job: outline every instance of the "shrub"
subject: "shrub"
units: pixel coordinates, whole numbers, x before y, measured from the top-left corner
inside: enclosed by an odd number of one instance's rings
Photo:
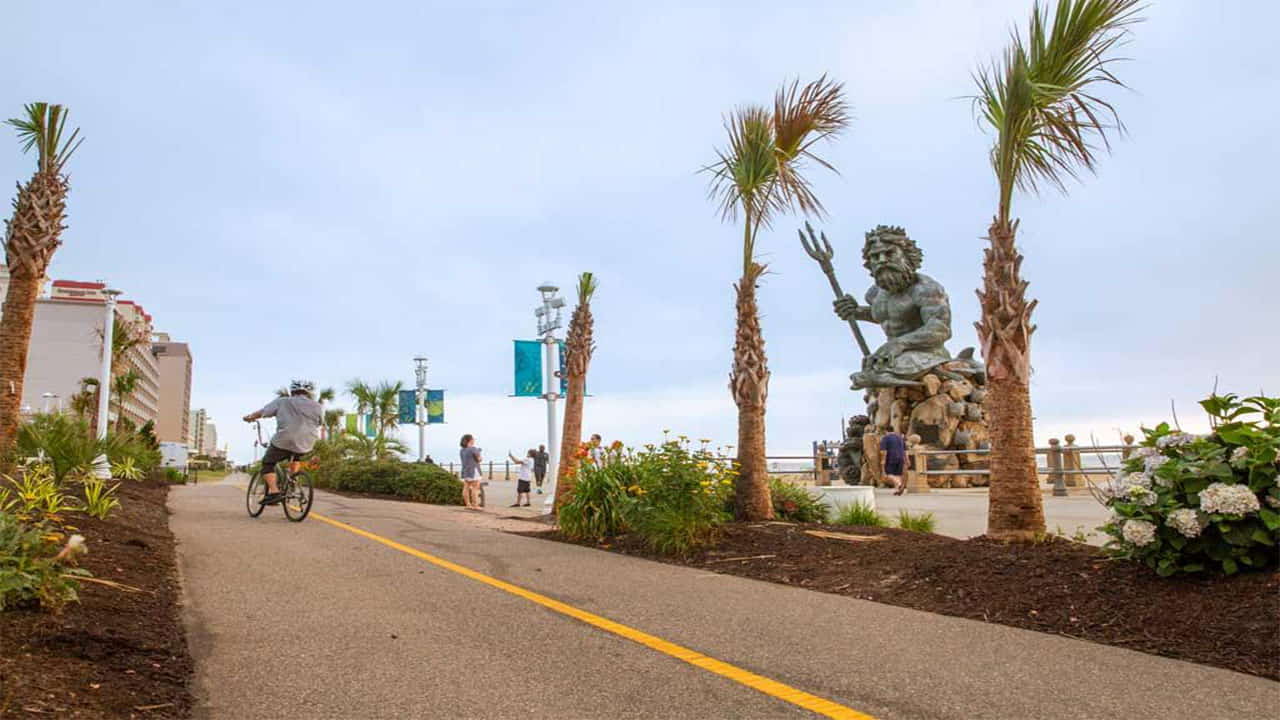
[[[49,468],[56,483],[60,485],[75,475],[85,473],[92,469],[95,459],[107,452],[108,444],[93,437],[87,422],[68,414],[38,414],[18,428],[15,449],[17,457],[28,460],[34,459]]]
[[[83,485],[84,499],[85,497],[84,511],[91,516],[101,520],[106,518],[112,511],[120,506],[120,501],[114,495],[115,491],[119,488],[119,484],[107,488],[104,480],[92,478],[84,481]]]
[[[1162,576],[1218,569],[1229,575],[1243,569],[1261,569],[1276,563],[1280,531],[1280,489],[1277,485],[1277,462],[1280,451],[1280,399],[1259,396],[1242,399],[1232,394],[1210,397],[1200,403],[1210,417],[1213,432],[1201,437],[1173,430],[1167,423],[1143,431],[1145,437],[1133,455],[1122,463],[1121,471],[1104,486],[1090,485],[1096,497],[1114,512],[1110,521],[1100,529],[1112,538],[1106,546],[1114,556],[1141,561]]]
[[[561,531],[573,539],[598,541],[627,532],[629,528],[626,521],[629,505],[635,502],[635,496],[626,492],[629,486],[634,494],[639,494],[639,486],[635,479],[636,472],[630,464],[620,462],[600,468],[588,467],[580,469],[571,494],[558,511],[557,518]]]
[[[717,528],[730,517],[734,472],[730,461],[716,457],[704,447],[695,451],[690,448],[686,437],[649,446],[637,453],[614,447],[605,466],[596,466],[587,455],[578,471],[575,488],[560,510],[561,529],[571,538],[599,539],[631,530],[656,552],[666,554],[685,554],[711,541]]]
[[[179,469],[170,467],[164,469],[164,481],[170,484],[186,484],[187,478]]]
[[[349,460],[330,464],[326,470],[318,475],[324,479],[323,486],[345,491],[394,495],[427,503],[457,505],[462,505],[462,482],[449,472],[437,466],[412,464],[396,460]]]
[[[859,501],[848,505],[838,506],[835,523],[841,525],[872,527],[885,527],[889,525],[888,520],[866,503]]]
[[[828,505],[814,497],[806,488],[778,479],[770,479],[771,493],[775,516],[781,520],[802,523],[817,523],[826,522],[830,509]]]
[[[897,523],[899,528],[913,532],[930,533],[934,532],[936,523],[933,513],[929,512],[925,512],[914,515],[903,508],[899,511]]]
[[[73,539],[64,551],[60,552],[61,533],[51,532],[41,523],[23,523],[13,514],[0,512],[0,610],[34,604],[46,610],[58,611],[66,603],[77,599],[77,577],[89,577],[88,571],[66,567],[72,555],[71,548],[80,546],[84,538]]]
[[[61,522],[61,514],[74,508],[73,502],[56,480],[53,470],[48,465],[38,464],[27,467],[16,478],[0,475],[0,509],[13,512],[18,520],[30,524],[41,524],[47,521],[55,523]]]

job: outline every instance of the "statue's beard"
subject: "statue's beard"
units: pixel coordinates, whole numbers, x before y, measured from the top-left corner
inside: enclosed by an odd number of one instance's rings
[[[897,266],[887,265],[876,269],[874,273],[876,284],[881,288],[891,293],[899,293],[911,287],[916,281],[916,274],[914,270]]]

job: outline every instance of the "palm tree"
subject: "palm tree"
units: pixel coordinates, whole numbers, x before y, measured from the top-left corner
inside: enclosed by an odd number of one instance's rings
[[[325,439],[331,436],[330,427],[328,421],[328,412],[324,410],[325,403],[334,400],[337,395],[333,387],[326,387],[317,393],[317,400],[321,406],[323,417],[326,419],[321,428],[321,439]]]
[[[140,376],[136,371],[130,369],[125,372],[115,376],[112,382],[112,391],[116,398],[116,410],[117,414],[116,427],[116,432],[121,433],[124,427],[125,418],[123,404],[126,398],[130,396],[136,391]]]
[[[69,183],[64,171],[67,162],[79,145],[78,128],[64,137],[67,113],[63,106],[38,102],[24,106],[25,117],[8,120],[8,124],[16,129],[24,152],[36,148],[37,166],[29,182],[19,186],[12,217],[6,223],[5,248],[10,279],[0,320],[0,385],[6,390],[0,393],[0,457],[8,457],[15,441],[37,295],[52,257],[61,242]]]
[[[80,389],[72,395],[69,401],[72,412],[82,419],[88,420],[95,413],[97,405],[97,390],[100,380],[90,377],[84,377],[79,381]]]
[[[559,505],[572,489],[573,480],[577,467],[577,454],[581,441],[586,377],[590,361],[595,348],[593,337],[594,320],[591,312],[590,303],[598,284],[591,272],[583,272],[579,277],[577,288],[578,304],[574,311],[566,340],[566,367],[568,384],[562,436],[561,455],[558,468],[555,498],[553,509],[558,510]]]
[[[345,412],[341,409],[326,409],[324,412],[324,421],[325,435],[324,439],[332,439],[338,437],[341,433],[341,422]]]
[[[375,401],[374,390],[370,385],[359,379],[353,379],[347,383],[346,391],[355,400],[357,417],[362,421],[371,410]]]
[[[384,437],[387,430],[393,430],[399,426],[399,395],[403,386],[402,382],[397,382],[382,381],[373,389],[374,399],[371,409],[376,425],[378,438]]]
[[[973,98],[978,115],[991,127],[995,137],[990,156],[999,189],[999,206],[988,230],[983,289],[979,293],[982,320],[976,325],[987,367],[989,392],[987,406],[991,449],[988,536],[1024,542],[1044,532],[1045,526],[1036,466],[1029,391],[1031,316],[1037,301],[1026,299],[1027,285],[1020,274],[1023,257],[1014,245],[1018,224],[1010,211],[1015,189],[1037,191],[1044,182],[1065,192],[1065,179],[1077,177],[1079,169],[1094,171],[1100,147],[1109,150],[1108,130],[1123,130],[1114,107],[1094,93],[1097,87],[1124,86],[1111,72],[1112,52],[1127,36],[1131,25],[1140,21],[1138,0],[1060,0],[1052,18],[1047,7],[1034,3],[1026,40],[1016,35],[997,61],[977,73],[978,94]]]
[[[730,390],[738,411],[738,477],[735,488],[736,517],[745,520],[770,519],[773,515],[765,457],[765,414],[769,375],[756,298],[757,285],[766,268],[755,256],[756,238],[761,227],[769,227],[775,214],[796,210],[821,216],[823,209],[803,171],[808,160],[833,171],[833,167],[814,152],[815,144],[840,132],[849,123],[842,85],[823,77],[800,88],[798,80],[776,92],[773,110],[760,106],[744,106],[733,111],[726,120],[728,147],[718,151],[719,161],[705,169],[712,173],[711,197],[718,199],[724,220],[735,221],[741,213],[743,222],[742,275],[735,286],[737,315],[733,365],[730,376]]]
[[[378,460],[394,459],[397,455],[408,452],[408,448],[397,439],[383,436],[370,437],[360,434],[348,434],[341,437],[342,448],[344,453],[359,459]]]

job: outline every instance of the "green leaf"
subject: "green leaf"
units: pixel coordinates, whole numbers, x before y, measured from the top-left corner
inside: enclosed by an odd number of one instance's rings
[[[1263,523],[1267,529],[1273,531],[1280,530],[1280,514],[1265,507],[1259,510],[1259,515]]]
[[[1272,534],[1261,528],[1255,528],[1250,536],[1257,543],[1270,546],[1276,544]]]
[[[1232,575],[1238,572],[1238,563],[1233,559],[1228,557],[1228,558],[1222,560],[1221,563],[1223,570],[1227,575]]]
[[[1200,572],[1204,570],[1204,566],[1203,563],[1195,562],[1197,563],[1192,563],[1184,564],[1181,568],[1183,572],[1191,573],[1192,572]]]

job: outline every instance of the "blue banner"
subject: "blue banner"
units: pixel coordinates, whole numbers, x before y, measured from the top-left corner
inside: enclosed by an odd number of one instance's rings
[[[426,406],[427,420],[428,424],[444,424],[444,390],[426,390]]]
[[[514,375],[515,397],[540,397],[543,393],[542,364],[542,343],[538,341],[527,341],[515,340],[514,345]]]
[[[568,389],[567,366],[567,358],[566,345],[564,341],[558,341],[558,347],[559,363],[560,395],[567,398]]]
[[[417,421],[416,402],[416,390],[399,390],[398,421],[401,424],[415,424]]]

